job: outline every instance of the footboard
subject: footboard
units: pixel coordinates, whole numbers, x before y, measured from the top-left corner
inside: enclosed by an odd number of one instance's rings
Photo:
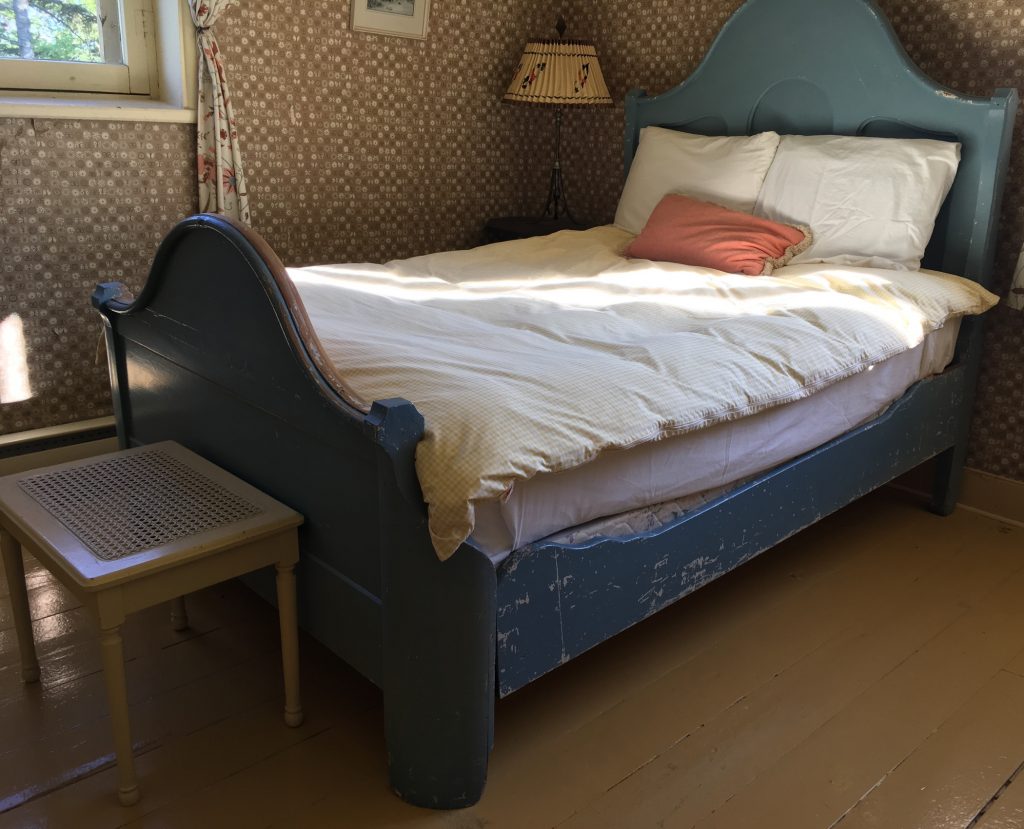
[[[336,391],[314,332],[281,262],[260,236],[222,217],[204,214],[181,222],[162,243],[143,291],[133,300],[118,284],[99,285],[92,300],[104,319],[114,408],[121,444],[128,447],[172,438],[250,482],[305,515],[298,575],[300,620],[304,628],[384,690],[392,784],[405,799],[449,808],[474,802],[482,789],[490,739],[494,692],[495,572],[488,558],[466,546],[443,565],[432,551],[414,463],[415,448],[423,433],[423,419],[407,400],[378,401],[368,415],[352,407]],[[271,599],[272,579],[257,580],[252,586]]]
[[[303,533],[304,621],[310,629],[364,630],[364,637],[336,639],[328,633],[326,643],[373,681],[380,680],[380,576],[376,455],[374,442],[366,433],[365,416],[335,394],[306,344],[301,328],[305,323],[280,260],[259,237],[219,217],[199,216],[180,223],[161,245],[146,285],[137,299],[126,298],[120,285],[101,285],[92,299],[105,320],[111,384],[120,442],[127,447],[173,438],[306,514],[308,527]],[[346,601],[320,602],[308,597],[335,581],[347,595]],[[310,618],[309,614],[331,613],[332,619]]]

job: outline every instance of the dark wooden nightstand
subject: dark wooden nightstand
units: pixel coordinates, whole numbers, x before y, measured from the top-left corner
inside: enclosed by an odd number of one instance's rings
[[[579,224],[566,217],[557,219],[529,217],[499,217],[488,220],[484,231],[485,241],[489,243],[546,235],[565,229],[580,230],[587,229],[591,225]]]

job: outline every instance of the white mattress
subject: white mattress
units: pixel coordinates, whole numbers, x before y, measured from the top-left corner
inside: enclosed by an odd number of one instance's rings
[[[477,522],[471,541],[498,564],[515,548],[606,516],[617,517],[588,528],[586,536],[578,533],[572,539],[577,542],[620,526],[648,526],[660,515],[676,516],[681,509],[656,509],[657,505],[682,500],[692,505],[701,502],[696,494],[717,490],[785,462],[876,417],[919,379],[941,372],[953,357],[959,326],[958,319],[929,335],[920,345],[832,385],[808,397],[749,416],[654,443],[605,453],[587,464],[557,473],[540,474],[517,484],[503,498],[476,501]],[[650,507],[642,515],[623,517],[619,514]]]

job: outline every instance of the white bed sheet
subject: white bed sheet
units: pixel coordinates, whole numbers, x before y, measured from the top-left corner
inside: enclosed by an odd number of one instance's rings
[[[672,263],[632,259],[618,253],[632,236],[614,227],[600,227],[375,265],[353,263],[289,270],[298,295],[293,314],[311,338],[308,351],[332,386],[355,407],[368,412],[372,401],[403,397],[424,416],[425,428],[415,459],[433,546],[442,561],[475,532],[475,503],[500,497],[530,477],[572,469],[609,452],[694,431],[800,399],[914,346],[951,319],[988,310],[999,298],[968,279],[936,273],[810,265],[782,268],[772,276],[752,278]]]
[[[878,415],[918,380],[942,371],[952,359],[961,321],[955,320],[929,335],[920,345],[877,364],[805,398],[742,418],[657,442],[605,453],[589,463],[562,472],[542,474],[518,483],[502,498],[476,501],[477,520],[472,539],[497,565],[513,550],[531,542],[610,515],[608,527],[648,525],[663,513],[673,516],[686,507],[659,511],[657,505],[717,490],[785,462],[856,427]],[[618,519],[620,514],[651,507],[641,515]],[[601,526],[588,528],[588,538],[601,533]],[[689,505],[702,503],[697,497]]]

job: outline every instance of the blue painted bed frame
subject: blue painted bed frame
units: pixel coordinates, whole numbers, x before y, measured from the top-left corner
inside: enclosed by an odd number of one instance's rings
[[[495,701],[923,461],[939,457],[932,508],[943,515],[954,508],[962,471],[981,343],[979,321],[964,324],[954,364],[941,375],[918,383],[879,418],[736,489],[654,532],[572,546],[538,543],[517,551],[499,568],[468,543],[443,564],[431,548],[413,460],[425,424],[413,405],[400,399],[379,401],[366,416],[340,398],[317,367],[318,356],[305,344],[290,282],[273,252],[254,232],[207,214],[181,222],[162,243],[142,294],[132,301],[116,283],[99,286],[93,300],[106,322],[110,375],[119,433],[125,446],[175,438],[305,513],[300,580],[302,622],[306,629],[383,689],[391,783],[411,803],[443,809],[472,805],[483,793]],[[784,133],[941,137],[963,142],[963,161],[927,254],[927,264],[989,284],[1017,94],[1000,89],[992,99],[968,98],[938,87],[915,68],[871,0],[750,0],[726,25],[698,70],[681,86],[655,98],[633,91],[626,100],[625,162],[628,169],[642,126],[656,124],[713,134],[745,134],[771,128]],[[270,596],[270,583],[254,585]]]

